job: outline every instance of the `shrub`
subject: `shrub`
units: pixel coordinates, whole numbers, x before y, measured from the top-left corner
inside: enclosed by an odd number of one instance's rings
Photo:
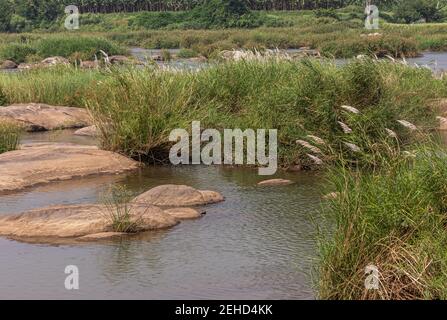
[[[19,43],[12,43],[0,47],[0,60],[11,60],[17,63],[21,63],[26,61],[27,56],[32,55],[36,53],[36,49],[31,46],[27,44]]]
[[[178,52],[177,57],[186,59],[190,58],[197,57],[197,52],[191,49],[182,49]]]
[[[82,60],[90,60],[102,50],[108,54],[111,55],[121,54],[125,52],[123,49],[106,39],[102,38],[80,36],[82,37],[67,37],[57,36],[41,39],[37,44],[37,52],[41,57],[60,56],[68,58],[75,53],[81,54]]]
[[[21,127],[15,123],[1,121],[0,124],[0,154],[9,151],[16,150],[20,140]]]

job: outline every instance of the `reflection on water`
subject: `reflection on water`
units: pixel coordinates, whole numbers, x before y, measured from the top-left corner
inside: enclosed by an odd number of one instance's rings
[[[85,136],[80,136],[74,135],[75,130],[67,129],[65,130],[58,130],[50,131],[34,132],[24,133],[21,138],[21,144],[33,143],[37,143],[52,142],[59,143],[57,142],[66,143],[71,143],[85,145],[96,145],[98,144],[97,140],[91,137]]]
[[[316,216],[320,201],[316,176],[310,173],[284,174],[279,176],[295,180],[296,184],[289,186],[272,188],[255,186],[260,179],[254,169],[194,166],[180,168],[164,167],[145,168],[133,174],[72,180],[39,187],[12,195],[0,196],[0,214],[24,210],[54,204],[67,204],[97,202],[106,188],[111,184],[125,185],[137,194],[157,185],[169,183],[186,184],[199,188],[218,190],[226,196],[225,202],[207,207],[207,215],[200,220],[186,221],[171,229],[143,234],[136,238],[107,243],[56,246],[22,243],[0,238],[0,298],[88,298],[217,299],[274,299],[303,298],[310,299],[314,297],[310,275],[315,256],[314,225],[312,221]],[[64,290],[64,267],[70,264],[78,265],[80,272],[80,290],[75,292]]]

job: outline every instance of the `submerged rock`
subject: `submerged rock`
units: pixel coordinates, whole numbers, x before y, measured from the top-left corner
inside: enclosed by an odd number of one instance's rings
[[[79,238],[82,240],[94,240],[115,237],[119,234],[113,231],[112,209],[104,205],[73,205],[71,206],[56,206],[23,212],[23,213],[4,216],[0,216],[0,235],[13,238],[42,238],[46,239],[57,238]],[[134,224],[134,231],[139,232],[162,229],[171,227],[177,224],[179,221],[156,206],[146,206],[131,205],[129,211],[130,219],[130,223]]]
[[[4,60],[0,66],[0,69],[15,69],[19,66],[13,61],[9,60],[5,60],[5,62]]]
[[[284,179],[272,179],[268,180],[265,180],[258,183],[259,186],[272,186],[289,185],[294,183],[294,182],[290,180]]]
[[[202,205],[220,202],[224,200],[224,198],[219,192],[198,190],[189,186],[183,185],[162,185],[151,189],[135,198],[133,202],[141,204],[147,204],[170,207],[177,207]]]
[[[176,218],[181,220],[192,219],[196,219],[201,217],[206,213],[203,211],[199,211],[195,209],[191,208],[170,208],[172,209],[168,209],[164,210],[164,212]]]
[[[82,128],[74,132],[75,135],[82,136],[87,136],[94,137],[98,136],[97,127],[93,125],[94,126],[90,126]]]
[[[27,131],[42,131],[59,129],[80,128],[90,125],[91,121],[90,117],[85,109],[69,107],[53,106],[45,104],[30,103],[28,104],[16,104],[0,108],[0,122],[2,118],[15,121],[23,125]]]
[[[37,143],[35,144],[23,145],[20,150],[12,151],[0,154],[0,192],[16,191],[28,187],[60,180],[67,180],[76,177],[82,177],[100,174],[115,174],[138,168],[139,164],[135,161],[118,154],[112,152],[101,150],[94,146],[84,146],[60,143]]]

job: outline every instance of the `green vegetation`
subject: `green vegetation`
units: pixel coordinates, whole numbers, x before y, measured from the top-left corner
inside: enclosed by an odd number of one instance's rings
[[[447,152],[435,143],[414,144],[410,154],[398,152],[394,156],[383,161],[380,169],[372,172],[353,170],[343,166],[333,168],[330,175],[330,190],[337,192],[337,197],[330,200],[324,211],[331,224],[335,226],[329,237],[323,238],[320,244],[321,259],[319,288],[320,298],[327,299],[447,299],[447,293],[445,285],[447,279],[447,256],[444,249],[447,244],[446,221],[447,197]],[[369,264],[378,268],[379,286],[378,290],[365,290],[365,269]]]
[[[0,154],[9,151],[16,150],[19,143],[21,133],[22,129],[20,126],[15,123],[2,121],[0,124]]]
[[[443,97],[446,83],[433,78],[429,70],[409,68],[399,64],[366,60],[359,60],[339,68],[330,62],[307,60],[296,62],[278,61],[267,59],[260,62],[249,62],[227,63],[196,72],[167,72],[152,68],[103,71],[83,71],[67,68],[35,71],[27,73],[0,75],[0,84],[9,102],[42,102],[60,105],[85,106],[91,110],[102,133],[102,143],[106,149],[117,151],[138,159],[166,161],[169,148],[168,135],[171,130],[177,128],[190,128],[192,120],[200,120],[205,128],[278,128],[280,146],[279,155],[282,166],[297,164],[304,166],[314,166],[314,161],[306,155],[313,152],[294,142],[298,139],[306,140],[308,135],[318,136],[328,143],[328,149],[321,147],[326,156],[315,154],[330,162],[334,160],[333,154],[343,153],[354,165],[376,167],[378,159],[351,150],[345,143],[353,143],[366,152],[375,148],[379,150],[386,138],[386,128],[396,131],[401,138],[400,143],[402,148],[412,142],[412,134],[395,121],[402,118],[424,128],[433,128],[436,121],[431,107],[433,99]],[[361,114],[352,114],[343,109],[343,104],[359,109]],[[346,135],[339,121],[351,128],[354,133]]]
[[[0,74],[0,86],[2,89],[4,100],[10,103],[40,102],[55,105],[78,106],[83,106],[84,101],[88,96],[90,91],[95,90],[96,83],[105,77],[102,74],[96,71],[77,70],[73,68],[49,68],[19,73],[9,74]]]
[[[133,221],[136,219],[132,219],[132,207],[130,203],[132,199],[133,194],[125,188],[120,186],[112,186],[108,192],[104,197],[103,201],[106,207],[106,211],[104,213],[105,217],[112,223],[112,232],[132,233],[136,233],[138,226],[138,221]]]
[[[67,36],[55,35],[50,37],[43,37],[38,40],[30,40],[25,37],[21,37],[22,42],[15,42],[0,44],[0,60],[11,60],[17,63],[26,62],[35,62],[51,56],[60,56],[72,59],[73,61],[80,60],[92,60],[96,54],[101,59],[101,50],[110,55],[121,54],[125,53],[126,51],[110,41],[100,37],[88,36]]]

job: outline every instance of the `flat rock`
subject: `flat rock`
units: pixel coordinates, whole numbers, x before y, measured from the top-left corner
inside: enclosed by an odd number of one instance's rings
[[[52,106],[44,104],[31,103],[27,104],[16,104],[0,108],[0,118],[12,120],[23,124],[27,131],[42,131],[59,129],[82,128],[90,125],[91,121],[89,114],[85,109],[69,107],[56,106]]]
[[[172,209],[168,209],[164,210],[164,212],[174,217],[175,218],[180,220],[195,219],[202,217],[205,213],[204,211],[199,211],[195,209],[191,208],[170,208]]]
[[[76,135],[81,136],[85,136],[96,137],[98,136],[97,127],[93,125],[94,126],[90,126],[79,129],[73,133]]]
[[[151,189],[135,198],[133,202],[144,204],[148,204],[160,206],[173,207],[180,207],[202,205],[220,202],[224,200],[224,198],[220,193],[206,190],[198,190],[189,186],[183,185],[162,185]]]
[[[259,186],[274,186],[289,185],[294,183],[293,181],[284,179],[271,179],[269,180],[265,180],[258,183]]]
[[[56,181],[101,174],[116,174],[135,169],[139,166],[138,162],[118,154],[112,152],[101,150],[94,146],[83,146],[65,143],[35,143],[21,146],[20,150],[12,151],[0,154],[0,192],[6,192],[15,191],[40,184]]]
[[[57,238],[81,238],[81,240],[88,240],[103,239],[110,236],[117,236],[117,233],[109,234],[103,234],[113,232],[111,214],[113,209],[103,205],[73,205],[71,206],[56,206],[23,212],[23,213],[4,216],[0,217],[0,236],[4,236],[14,238],[42,238],[46,239]],[[135,232],[141,232],[162,229],[171,227],[177,224],[179,221],[156,206],[145,206],[131,205],[129,210],[130,222],[135,224]]]

